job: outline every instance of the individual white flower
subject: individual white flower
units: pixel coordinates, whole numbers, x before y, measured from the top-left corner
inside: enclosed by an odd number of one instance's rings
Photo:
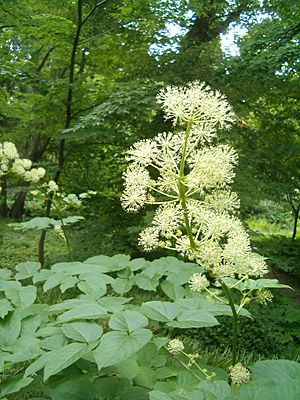
[[[32,161],[28,159],[15,159],[13,163],[11,169],[12,172],[17,174],[18,175],[22,176],[23,175],[26,173],[26,170],[30,170],[30,169],[32,165]]]
[[[157,146],[155,141],[148,139],[137,142],[133,145],[127,152],[126,160],[134,162],[144,166],[148,166],[155,157],[157,153]]]
[[[52,192],[54,193],[58,191],[59,187],[55,181],[51,180],[48,183],[48,193]]]
[[[44,168],[38,167],[40,168],[34,168],[29,171],[26,171],[24,174],[24,180],[36,183],[37,182],[44,177],[46,172]]]
[[[206,196],[204,201],[204,205],[214,210],[219,213],[230,212],[232,212],[238,209],[240,205],[240,201],[236,193],[225,190],[219,191],[219,190],[211,193]]]
[[[13,160],[19,158],[19,155],[15,145],[11,142],[4,142],[3,145],[3,152],[6,157],[11,160]]]
[[[173,119],[175,124],[178,120],[180,122],[191,122],[195,124],[205,123],[209,123],[212,127],[218,123],[222,127],[233,121],[234,114],[231,107],[224,96],[217,91],[211,91],[210,87],[198,81],[190,82],[186,87],[180,87],[168,86],[157,95],[157,102],[162,105],[167,119]]]
[[[172,354],[174,355],[178,354],[182,351],[184,350],[184,345],[182,341],[176,338],[171,340],[170,341],[167,346],[167,350]]]
[[[229,368],[231,381],[234,384],[240,384],[249,382],[250,378],[250,371],[240,363],[238,363]]]
[[[153,225],[157,227],[161,234],[165,236],[172,233],[177,230],[182,225],[183,221],[183,216],[182,209],[178,205],[174,204],[168,204],[168,203],[159,207],[156,211],[153,220]]]
[[[139,240],[138,243],[143,247],[146,252],[151,251],[155,249],[159,246],[159,232],[156,228],[150,227],[148,227],[141,232],[139,236]]]
[[[263,288],[257,292],[256,297],[257,302],[263,305],[267,305],[268,302],[272,302],[274,296],[273,295],[269,289]]]
[[[190,278],[188,282],[190,289],[195,292],[200,292],[205,290],[209,285],[210,284],[208,280],[204,274],[200,273],[194,273]]]

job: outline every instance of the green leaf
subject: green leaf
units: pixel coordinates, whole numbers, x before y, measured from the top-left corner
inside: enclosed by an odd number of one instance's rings
[[[117,370],[119,375],[120,376],[127,379],[131,380],[138,374],[139,370],[139,366],[137,362],[133,359],[128,359],[122,361],[116,365]]]
[[[151,330],[143,329],[144,328],[136,330],[131,334],[120,331],[115,331],[109,332],[103,335],[101,339],[100,344],[94,352],[94,356],[99,370],[104,367],[109,366],[120,363],[120,362],[129,358],[148,343],[152,336]]]
[[[76,341],[89,343],[94,341],[100,338],[103,332],[102,327],[97,324],[93,323],[83,322],[76,322],[72,323],[62,324],[62,330],[65,336]]]
[[[112,400],[119,399],[121,394],[124,390],[124,389],[128,384],[125,379],[119,379],[115,377],[101,377],[97,379],[94,382],[95,389],[98,395],[97,398],[108,400]]]
[[[155,291],[159,283],[159,280],[161,276],[160,274],[155,275],[150,272],[152,271],[146,270],[140,273],[136,274],[134,278],[137,286],[144,290],[151,291]]]
[[[153,301],[149,301],[151,302],[143,303],[143,304],[141,308],[141,311],[149,318],[153,320],[164,322],[169,322],[175,319],[177,312],[177,306],[173,303],[169,302]]]
[[[119,276],[118,279],[117,277],[112,285],[112,289],[117,293],[121,295],[122,295],[130,291],[134,283],[134,279],[120,278]]]
[[[33,276],[41,267],[41,264],[37,262],[31,262],[27,261],[29,262],[20,263],[15,266],[17,267],[15,267],[18,272],[17,274],[16,272],[15,278],[18,280],[26,279]]]
[[[207,327],[217,325],[219,324],[217,320],[213,315],[208,313],[204,311],[197,311],[192,310],[190,311],[186,310],[179,313],[175,321],[168,323],[168,325],[172,327],[185,328],[194,328]]]
[[[90,303],[89,306],[84,305],[80,305],[71,309],[60,315],[57,319],[58,322],[67,322],[71,320],[86,319],[97,319],[103,317],[107,315],[106,310],[97,304],[95,303]]]
[[[149,390],[141,387],[131,386],[129,386],[122,392],[120,396],[120,400],[149,400],[148,391]]]
[[[173,300],[175,300],[179,298],[183,298],[184,297],[186,293],[186,289],[179,285],[177,285],[173,283],[167,279],[168,280],[163,281],[160,285],[161,288],[166,295]]]
[[[155,391],[149,392],[149,396],[150,400],[172,400],[172,398],[167,395],[167,394],[160,391]]]
[[[1,299],[0,302],[0,318],[4,319],[3,318],[8,314],[8,312],[13,310],[13,308],[10,302],[6,299]]]
[[[231,389],[230,385],[226,382],[217,380],[218,381],[208,382],[210,381],[205,381],[201,384],[199,386],[204,395],[205,400],[233,400],[232,394],[231,393]]]
[[[70,276],[66,278],[61,282],[60,289],[63,294],[67,289],[72,288],[75,286],[78,281],[78,278],[76,277]]]
[[[0,320],[0,346],[7,346],[13,344],[18,337],[20,333],[21,329],[21,320],[17,312],[13,311],[8,313],[5,318]]]
[[[252,374],[252,379],[258,380],[263,379],[268,379],[275,384],[279,384],[289,380],[299,378],[300,374],[300,364],[296,362],[287,360],[266,360],[264,361],[259,361],[254,364],[251,368]]]
[[[109,321],[109,325],[111,329],[122,331],[130,333],[140,328],[146,327],[148,324],[148,319],[141,313],[137,311],[126,310],[116,314],[114,314]]]
[[[9,394],[18,392],[23,388],[29,385],[33,380],[33,378],[25,377],[26,378],[20,377],[13,377],[4,382],[1,383],[1,397],[2,397]]]
[[[67,274],[63,272],[58,272],[60,273],[55,273],[49,276],[49,277],[44,284],[43,287],[44,292],[46,292],[51,289],[63,283],[64,280],[68,278],[68,276]]]
[[[52,273],[51,270],[45,269],[40,269],[39,271],[35,273],[32,280],[34,284],[38,283],[39,282],[46,281]]]
[[[138,373],[134,379],[136,385],[150,389],[152,389],[156,382],[156,371],[155,371],[151,368],[147,366],[141,366]]]
[[[27,286],[16,289],[12,288],[10,289],[6,289],[5,292],[6,296],[13,302],[16,307],[23,309],[30,306],[34,303],[35,300],[37,295],[37,291],[36,287],[32,285]]]
[[[83,216],[68,216],[70,217],[63,218],[63,225],[68,225],[73,224],[85,219]]]
[[[43,230],[48,229],[52,227],[56,224],[56,220],[52,218],[44,217],[36,217],[26,222],[16,223],[10,224],[8,225],[13,227],[17,230],[23,230],[32,229]]]
[[[63,380],[59,381],[57,385],[51,387],[51,400],[95,400],[96,396],[95,389],[92,380],[87,376],[76,376],[71,378],[73,379],[69,379],[65,376]]]
[[[34,374],[40,370],[44,367],[51,354],[51,352],[48,352],[44,353],[26,369],[24,373],[24,377]]]
[[[49,377],[54,375],[73,364],[86,354],[90,349],[88,345],[83,343],[71,343],[59,349],[50,352],[49,356],[47,359],[44,370],[44,381],[46,381]]]
[[[282,284],[276,279],[260,279],[254,280],[250,279],[248,280],[240,283],[238,286],[241,290],[252,289],[274,288],[287,288],[292,289],[289,285]]]

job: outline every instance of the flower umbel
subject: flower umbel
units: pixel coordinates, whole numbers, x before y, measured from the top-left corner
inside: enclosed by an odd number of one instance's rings
[[[240,363],[238,363],[228,369],[230,369],[230,374],[231,382],[234,384],[238,384],[247,383],[250,379],[250,371]]]
[[[174,355],[178,354],[185,349],[184,348],[183,342],[176,338],[170,341],[167,346],[167,350],[172,354]]]
[[[188,282],[190,289],[195,292],[200,292],[205,290],[209,285],[210,284],[206,276],[200,273],[194,273],[190,278]]]

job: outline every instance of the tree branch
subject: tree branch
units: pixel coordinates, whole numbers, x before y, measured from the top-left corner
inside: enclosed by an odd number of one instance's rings
[[[81,27],[85,24],[90,17],[96,10],[99,7],[103,4],[109,0],[103,0],[101,1],[95,5],[92,9],[82,21],[81,23]]]
[[[55,48],[54,46],[52,47],[47,51],[42,60],[40,64],[37,69],[38,72],[40,72],[44,66],[51,53],[54,49]]]

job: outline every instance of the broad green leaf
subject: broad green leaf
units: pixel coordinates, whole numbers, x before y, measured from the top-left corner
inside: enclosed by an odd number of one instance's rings
[[[83,343],[71,343],[59,349],[50,352],[49,356],[47,359],[44,370],[44,381],[46,381],[49,377],[54,375],[73,364],[86,354],[90,349],[88,345]]]
[[[16,307],[23,309],[32,305],[36,299],[37,291],[36,287],[32,285],[28,285],[17,289],[12,288],[10,289],[6,289],[5,292],[6,296],[13,302]]]
[[[148,391],[149,390],[141,387],[132,386],[128,386],[121,394],[120,396],[120,400],[149,400]]]
[[[71,309],[60,315],[57,319],[58,322],[67,322],[72,320],[85,319],[97,319],[106,316],[107,314],[105,309],[96,304],[91,303],[88,307],[85,305],[80,305]]]
[[[12,271],[6,268],[1,268],[0,271],[0,280],[9,280],[12,274]]]
[[[184,297],[186,293],[186,289],[179,285],[177,285],[173,283],[167,279],[168,280],[163,281],[160,285],[161,288],[166,295],[173,300],[175,300],[179,298],[183,298]]]
[[[59,349],[66,345],[66,340],[65,336],[61,333],[58,333],[40,340],[40,347],[45,350],[49,350],[50,351]]]
[[[29,385],[33,380],[33,378],[25,377],[26,378],[20,377],[13,377],[4,382],[1,383],[1,398],[4,396],[9,394],[18,392],[23,388]]]
[[[148,318],[158,321],[165,322],[169,322],[175,319],[177,312],[177,306],[173,303],[169,302],[153,301],[149,301],[151,302],[143,303],[141,310]]]
[[[135,331],[131,334],[127,334],[126,332],[118,331],[112,331],[105,334],[102,337],[99,345],[94,352],[94,356],[99,370],[104,367],[109,366],[120,363],[120,362],[129,358],[148,343],[153,335],[150,330],[141,328]]]
[[[63,223],[64,225],[68,225],[73,224],[85,219],[83,216],[68,216],[70,217],[63,218]]]
[[[55,385],[55,387],[52,386],[51,391],[51,400],[95,400],[96,396],[95,388],[91,379],[87,376],[78,375],[71,378],[66,377]]]
[[[102,327],[97,324],[93,323],[83,322],[76,322],[72,323],[67,323],[62,325],[62,330],[65,336],[76,341],[89,343],[94,341],[100,338],[103,332]]]
[[[106,286],[105,282],[101,281],[97,281],[97,279],[96,278],[94,282],[89,281],[89,282],[84,281],[80,281],[77,285],[78,289],[80,290],[91,298],[95,299],[96,300],[106,294],[107,287]]]
[[[32,279],[33,283],[35,284],[39,282],[46,281],[52,273],[51,270],[45,269],[40,269],[39,271],[35,273]]]
[[[155,275],[150,273],[152,272],[148,270],[143,271],[143,272],[136,274],[134,278],[137,286],[144,290],[151,291],[155,291],[159,283],[159,279],[162,278],[160,274]]]
[[[172,400],[172,398],[168,395],[165,393],[158,391],[154,390],[156,391],[153,391],[149,392],[149,399],[152,400]]]
[[[112,400],[119,399],[121,394],[124,390],[128,383],[125,379],[119,379],[116,377],[104,377],[106,376],[98,378],[94,382],[94,386],[97,394],[98,394],[97,398],[108,400]]]
[[[137,386],[146,387],[144,388],[152,389],[157,380],[156,375],[156,371],[155,371],[151,368],[148,366],[140,366],[138,374],[135,376],[134,381]]]
[[[81,298],[83,299],[75,298],[73,299],[66,300],[61,303],[59,303],[49,307],[47,311],[50,313],[58,313],[62,311],[70,310],[70,309],[82,306],[88,307],[91,305],[97,305],[98,303],[89,299]]]
[[[0,346],[7,346],[13,344],[18,337],[20,333],[21,329],[21,320],[17,312],[13,311],[14,312],[9,312],[4,319],[0,319]]]
[[[32,229],[43,230],[48,229],[52,227],[56,224],[56,220],[52,218],[44,217],[36,217],[26,222],[16,223],[10,224],[8,225],[13,227],[17,230],[23,230]]]
[[[26,335],[34,335],[34,334],[40,325],[42,319],[40,315],[32,315],[22,319],[21,326],[21,336]]]
[[[26,279],[30,277],[31,277],[38,272],[41,267],[41,264],[37,262],[31,262],[30,261],[26,262],[17,264],[15,268],[18,272],[16,273],[15,278],[18,280]]]
[[[141,269],[145,269],[149,267],[150,266],[150,262],[145,260],[144,258],[137,258],[130,261],[129,260],[128,266],[131,271],[136,271]]]
[[[67,289],[72,288],[75,286],[78,281],[78,278],[76,277],[70,276],[66,278],[61,282],[60,289],[63,294]]]
[[[10,302],[6,299],[1,299],[0,302],[0,318],[4,319],[3,318],[8,314],[8,312],[13,310],[13,308]]]
[[[130,291],[134,283],[134,279],[130,279],[122,278],[118,277],[118,279],[117,277],[112,285],[112,289],[117,293],[121,295],[122,295]]]
[[[300,374],[300,364],[296,362],[287,360],[265,360],[263,361],[259,361],[254,364],[251,368],[252,374],[252,378],[256,380],[264,379],[268,379],[275,384],[279,384],[289,380],[299,378]]]
[[[44,292],[46,292],[51,289],[63,283],[63,282],[68,276],[66,273],[62,272],[51,274],[44,284],[43,287]]]
[[[34,374],[40,370],[44,367],[51,354],[51,352],[48,352],[44,353],[26,369],[24,373],[24,377],[30,376],[30,375]]]
[[[221,381],[217,380],[218,381],[209,382],[211,381],[205,381],[201,384],[199,386],[204,395],[205,400],[233,400],[233,398],[231,392],[231,388],[229,384],[225,381]]]
[[[132,298],[120,297],[115,297],[111,296],[113,297],[104,297],[97,300],[100,306],[101,306],[109,312],[114,313],[116,313],[122,311],[125,307],[124,305],[132,300]]]
[[[51,388],[51,400],[95,400],[96,396],[96,393],[94,385],[91,379],[87,376],[78,375],[71,379],[67,379],[67,377],[61,381],[57,384],[56,384],[54,388]]]
[[[238,286],[241,290],[252,289],[274,288],[287,288],[292,289],[289,285],[282,284],[276,279],[260,279],[254,280],[250,279],[248,280],[240,283]]]
[[[145,328],[148,324],[148,319],[141,313],[137,311],[126,310],[116,314],[114,314],[109,321],[109,325],[111,329],[116,330],[122,331],[130,333],[140,328]]]
[[[52,265],[51,270],[55,273],[65,273],[68,275],[77,275],[89,273],[92,274],[97,274],[102,273],[109,272],[108,266],[107,268],[106,265],[100,265],[91,263],[81,262],[61,262],[63,263],[59,263]]]
[[[118,371],[118,375],[122,377],[130,380],[132,379],[138,374],[139,370],[139,366],[137,362],[133,359],[129,359],[122,361],[116,365],[117,371]]]
[[[217,325],[219,324],[217,320],[213,315],[208,313],[204,311],[193,310],[189,311],[188,310],[184,311],[181,311],[177,316],[176,320],[169,323],[167,324],[170,326],[180,328],[194,328],[207,327]]]

